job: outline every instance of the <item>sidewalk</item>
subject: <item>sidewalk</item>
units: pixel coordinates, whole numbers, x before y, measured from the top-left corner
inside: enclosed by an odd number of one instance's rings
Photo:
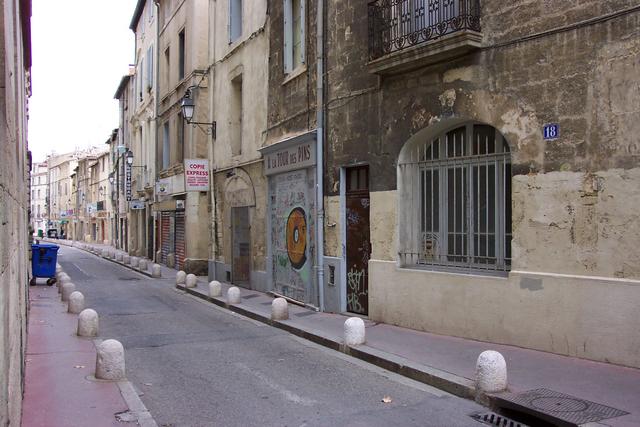
[[[266,294],[241,288],[242,303],[235,305],[227,305],[224,297],[230,285],[223,283],[223,297],[209,298],[207,277],[199,277],[197,287],[189,289],[179,286],[185,292],[238,313],[274,326],[328,347],[345,353],[414,379],[437,387],[462,397],[473,398],[476,393],[474,382],[476,359],[483,350],[499,351],[507,361],[509,392],[490,396],[491,405],[505,408],[510,406],[556,422],[574,420],[564,425],[615,426],[640,426],[640,370],[525,349],[427,333],[366,321],[366,345],[351,347],[343,345],[343,325],[347,317],[343,315],[317,312],[289,303],[290,319],[285,321],[270,321],[272,297]],[[528,403],[529,407],[510,404],[508,400],[516,400],[513,394],[542,388],[567,395],[563,397],[538,396]],[[162,279],[174,279],[176,270],[162,266]],[[91,246],[103,249],[108,246],[95,244]]]
[[[49,426],[118,426],[123,424],[116,420],[115,414],[127,411],[128,407],[124,400],[116,383],[112,382],[100,382],[90,378],[94,372],[96,360],[96,350],[92,340],[80,338],[75,335],[77,316],[66,313],[66,303],[61,303],[56,287],[39,284],[31,287],[29,292],[30,308],[27,344],[25,383],[22,427]]]

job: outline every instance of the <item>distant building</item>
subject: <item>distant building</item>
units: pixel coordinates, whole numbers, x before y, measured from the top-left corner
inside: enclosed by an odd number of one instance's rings
[[[31,227],[35,235],[38,235],[39,231],[46,235],[47,224],[48,194],[48,182],[47,161],[39,163],[33,163],[31,174]]]

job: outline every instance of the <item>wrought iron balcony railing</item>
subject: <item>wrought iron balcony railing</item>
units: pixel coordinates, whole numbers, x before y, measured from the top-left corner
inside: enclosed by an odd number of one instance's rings
[[[414,46],[432,41],[453,33],[465,30],[480,32],[480,0],[376,0],[368,3],[369,43],[369,57],[371,61],[388,54]]]

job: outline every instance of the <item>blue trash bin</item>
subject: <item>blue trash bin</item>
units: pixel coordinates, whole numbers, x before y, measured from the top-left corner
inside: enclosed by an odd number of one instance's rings
[[[57,258],[57,253],[59,249],[59,245],[39,243],[41,244],[32,244],[32,274],[31,285],[36,285],[36,278],[47,278],[47,285],[51,286],[56,282],[55,273]]]

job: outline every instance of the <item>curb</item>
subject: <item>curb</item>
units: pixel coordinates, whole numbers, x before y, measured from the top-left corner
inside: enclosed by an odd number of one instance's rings
[[[281,321],[274,321],[267,317],[251,311],[237,305],[227,304],[223,299],[210,297],[192,288],[187,288],[182,285],[176,285],[177,289],[226,309],[233,312],[282,330],[320,345],[356,358],[408,378],[434,387],[459,397],[470,399],[474,399],[476,395],[475,385],[472,380],[425,365],[420,364],[392,354],[380,351],[366,345],[356,346],[348,346],[332,337],[325,336]]]

